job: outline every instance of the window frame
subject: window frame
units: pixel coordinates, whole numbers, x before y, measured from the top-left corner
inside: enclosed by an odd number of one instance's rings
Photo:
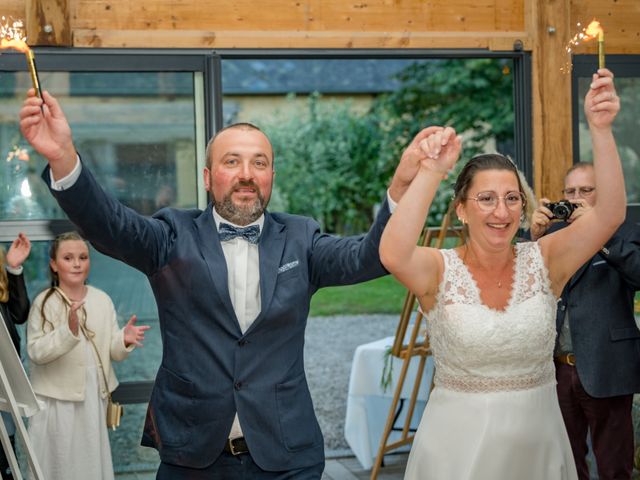
[[[211,50],[185,50],[103,49],[72,49],[34,48],[35,57],[38,71],[42,80],[42,72],[187,72],[199,72],[203,75],[204,95],[205,138],[209,138],[222,122],[222,114],[215,109],[216,98],[220,98],[220,62],[218,57],[212,54]],[[70,221],[64,220],[22,220],[0,221],[0,242],[10,242],[22,231],[35,241],[50,240],[56,235],[74,228]],[[24,54],[11,51],[0,55],[0,72],[20,72],[26,69]],[[207,197],[201,182],[197,182],[197,191],[198,207],[206,207]],[[197,173],[204,164],[204,158],[197,166]],[[43,88],[48,88],[45,82]]]

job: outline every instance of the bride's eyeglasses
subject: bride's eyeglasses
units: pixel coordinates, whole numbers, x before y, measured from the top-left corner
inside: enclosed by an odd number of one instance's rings
[[[499,196],[494,192],[488,191],[479,193],[474,197],[468,197],[465,199],[476,201],[480,209],[486,212],[492,211],[496,209],[500,200],[504,200],[506,207],[511,210],[515,210],[521,207],[525,204],[525,198],[523,192],[509,192],[504,196]]]

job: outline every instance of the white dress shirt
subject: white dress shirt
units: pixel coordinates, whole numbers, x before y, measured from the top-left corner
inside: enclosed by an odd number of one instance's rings
[[[252,244],[240,237],[225,241],[220,241],[227,266],[228,276],[228,289],[232,304],[242,333],[244,334],[260,313],[261,309],[259,259],[259,250],[257,244]],[[228,438],[234,438],[243,436],[237,412]],[[215,223],[218,229],[221,222],[240,227],[219,216],[214,207],[212,212]],[[261,215],[256,221],[248,225],[258,225],[262,233],[265,215]]]

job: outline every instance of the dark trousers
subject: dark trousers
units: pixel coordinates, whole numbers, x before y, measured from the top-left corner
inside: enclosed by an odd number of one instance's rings
[[[13,478],[11,471],[10,472],[8,457],[5,453],[0,443],[0,468],[1,478],[4,480],[12,480]],[[15,438],[13,435],[9,437],[11,444],[13,447],[15,453]]]
[[[585,391],[580,381],[575,367],[556,362],[557,391],[561,410],[570,441],[578,473],[580,480],[590,479],[586,457],[588,453],[587,438],[588,430],[591,434],[591,442],[597,465],[600,480],[622,480],[631,479],[633,467],[634,443],[634,436],[632,420],[632,409],[633,395],[599,398],[592,397]]]
[[[192,469],[169,464],[161,463],[157,473],[156,480],[320,480],[324,469],[324,462],[305,468],[288,471],[271,472],[262,470],[253,460],[250,454],[243,454],[235,456],[227,452],[223,452],[212,465],[203,469]]]

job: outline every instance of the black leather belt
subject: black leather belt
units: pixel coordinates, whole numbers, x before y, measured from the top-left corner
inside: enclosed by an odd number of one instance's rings
[[[244,437],[238,437],[236,438],[227,440],[224,447],[224,451],[233,454],[231,455],[236,455],[245,454],[249,452],[247,444]]]

